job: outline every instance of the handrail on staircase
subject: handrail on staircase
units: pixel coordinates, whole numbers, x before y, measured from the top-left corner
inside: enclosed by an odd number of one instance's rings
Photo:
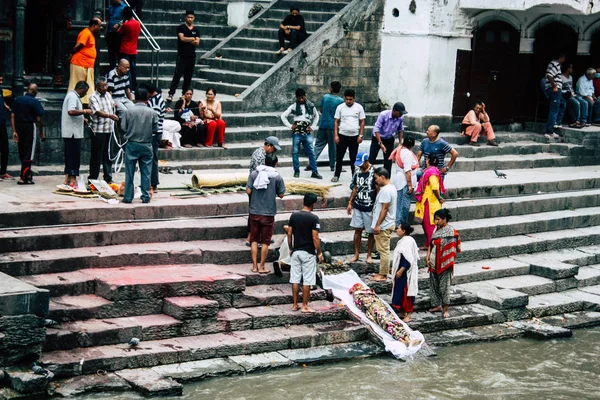
[[[161,48],[135,11],[132,10],[135,19],[139,22],[141,27],[141,31],[145,38],[150,44],[152,48],[151,55],[151,64],[150,81],[158,88],[159,65],[160,67],[159,57]],[[105,16],[108,20],[108,12],[110,5],[110,1],[107,1],[107,4]],[[127,0],[123,0],[125,4],[129,7],[131,7]]]

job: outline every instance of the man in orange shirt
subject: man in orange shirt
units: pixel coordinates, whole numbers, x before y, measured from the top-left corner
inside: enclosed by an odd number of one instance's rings
[[[100,31],[102,23],[100,19],[95,17],[90,20],[88,27],[82,30],[78,35],[76,44],[72,50],[70,64],[70,77],[68,91],[74,90],[76,83],[80,81],[87,81],[92,93],[94,90],[94,68],[97,54],[96,49],[96,43],[95,34]],[[89,104],[89,89],[85,96],[81,98],[82,104]]]

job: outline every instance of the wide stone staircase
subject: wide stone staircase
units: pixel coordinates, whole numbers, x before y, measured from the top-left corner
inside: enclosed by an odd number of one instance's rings
[[[306,315],[291,311],[291,290],[286,273],[282,278],[251,273],[249,248],[245,246],[247,202],[246,194],[227,194],[179,200],[161,191],[150,205],[109,205],[85,200],[20,210],[4,210],[2,216],[0,271],[31,285],[51,292],[49,316],[59,324],[48,328],[41,363],[61,378],[114,371],[139,390],[152,392],[147,383],[148,368],[175,392],[182,391],[178,381],[252,370],[260,358],[264,365],[277,366],[380,353],[382,348],[370,342],[368,331],[349,317],[342,305],[327,302],[321,289],[311,294],[316,314]],[[447,179],[446,207],[453,213],[452,225],[461,233],[462,249],[454,275],[449,319],[429,312],[427,270],[420,270],[419,291],[411,327],[424,333],[429,345],[445,345],[513,337],[545,337],[570,336],[570,329],[600,324],[600,166],[578,166],[591,152],[583,144],[549,143],[538,133],[498,131],[500,147],[468,147],[458,134],[444,133],[443,137],[454,145],[461,156]],[[248,157],[267,134],[286,135],[285,130],[271,127],[243,132],[241,127],[228,137],[241,139],[228,150],[195,149],[160,151],[171,165],[188,165],[205,173],[236,172],[247,166]],[[342,260],[352,253],[352,233],[345,208],[349,195],[347,172],[329,197],[315,209],[321,220],[323,248]],[[286,196],[279,204],[275,233],[301,205],[301,196]],[[283,139],[282,170],[285,179],[292,181],[289,165],[290,141]],[[350,265],[368,282],[368,274],[378,271],[378,265],[360,262]],[[257,123],[277,115],[240,115],[240,125]],[[370,285],[388,301],[392,285],[388,282]],[[422,245],[423,231],[416,226],[414,237]],[[143,341],[134,348],[126,343],[134,336]],[[505,171],[507,179],[497,179],[492,169]],[[206,373],[210,365],[222,372]],[[276,248],[282,236],[275,237]],[[272,249],[270,259],[277,257]],[[418,132],[405,132],[420,137]]]
[[[250,87],[253,83],[283,59],[286,55],[275,55],[275,51],[279,49],[278,36],[279,23],[289,14],[291,6],[298,6],[305,21],[307,33],[311,35],[332,18],[345,6],[351,1],[347,0],[330,0],[317,2],[308,0],[280,0],[266,8],[209,53],[210,57],[203,57],[201,62],[206,65],[200,69],[201,80],[195,86],[204,90],[209,87],[215,87],[219,93],[231,95],[240,94]]]
[[[176,27],[185,22],[185,10],[194,10],[196,16],[194,24],[199,30],[201,39],[200,44],[196,49],[197,65],[201,56],[214,47],[232,33],[236,28],[227,25],[227,1],[184,0],[180,1],[168,0],[145,0],[142,21],[161,49],[159,56],[159,87],[168,88],[175,69],[177,54],[177,42]],[[142,34],[140,37],[138,46],[137,67],[138,81],[143,82],[149,80],[151,75],[152,47]],[[100,71],[106,71],[108,67],[106,47],[103,45],[99,47],[99,59]],[[193,77],[193,81],[198,81],[199,75],[196,70]]]

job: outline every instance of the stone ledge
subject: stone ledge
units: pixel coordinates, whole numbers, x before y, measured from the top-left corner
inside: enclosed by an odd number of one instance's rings
[[[49,303],[49,291],[44,289],[39,289],[35,287],[3,273],[0,273],[0,315],[5,316],[32,314],[37,315],[42,317],[48,315]]]

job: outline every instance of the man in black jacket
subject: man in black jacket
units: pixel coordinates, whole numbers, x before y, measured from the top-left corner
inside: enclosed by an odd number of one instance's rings
[[[275,54],[284,54],[291,53],[293,49],[303,42],[306,38],[308,36],[306,31],[304,18],[300,14],[299,7],[291,7],[290,13],[282,22],[279,27],[278,36],[280,48]],[[285,51],[285,41],[286,37],[290,42],[290,44],[287,51]]]

